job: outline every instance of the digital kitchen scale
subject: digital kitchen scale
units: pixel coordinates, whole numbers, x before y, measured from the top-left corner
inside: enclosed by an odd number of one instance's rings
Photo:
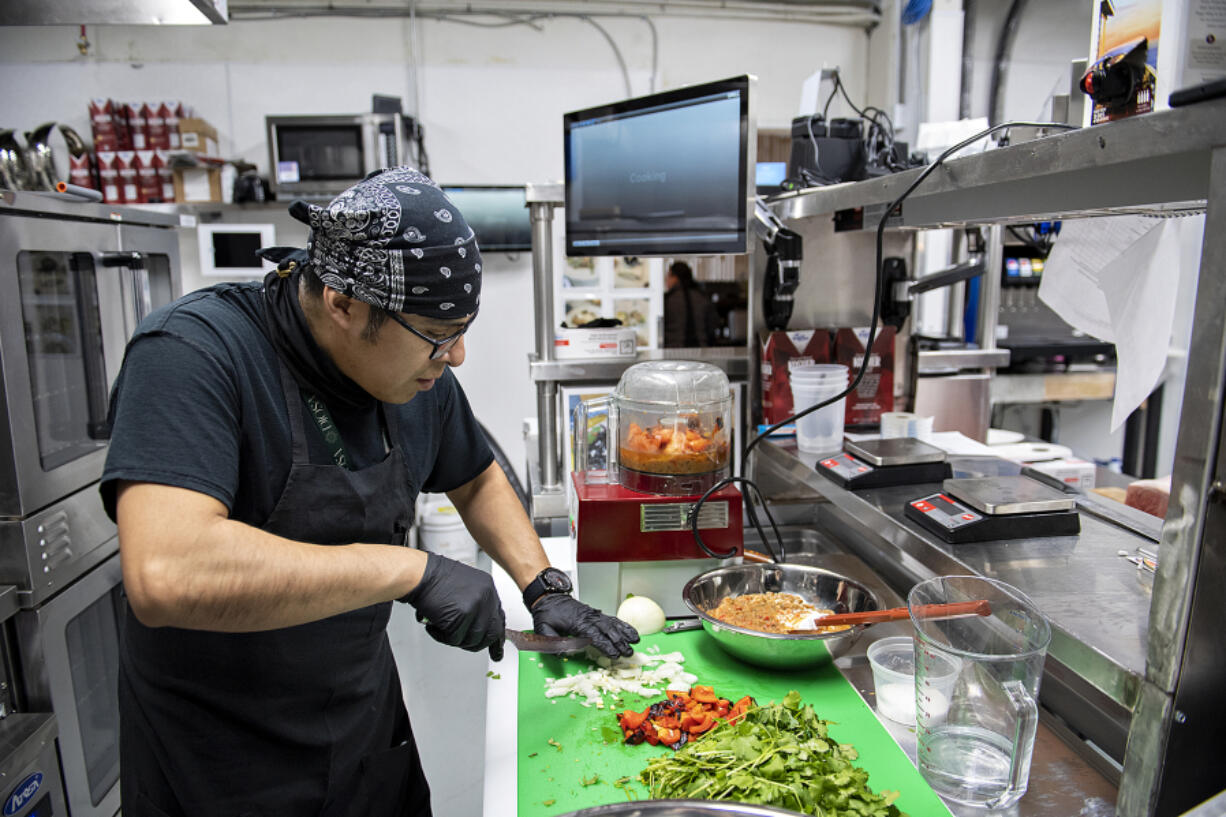
[[[909,502],[905,507],[905,516],[950,543],[958,543],[1079,534],[1080,528],[1079,517],[1075,509],[1075,497],[1024,476],[996,476],[979,478],[945,479],[942,491]]]
[[[846,489],[853,490],[940,481],[949,477],[952,473],[945,451],[914,438],[891,438],[846,442],[844,454],[821,460],[816,465],[817,471]]]

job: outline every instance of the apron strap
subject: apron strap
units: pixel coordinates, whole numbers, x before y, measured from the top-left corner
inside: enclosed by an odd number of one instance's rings
[[[278,364],[281,383],[286,403],[291,430],[292,450],[292,462],[296,465],[304,465],[309,464],[308,448],[302,418],[302,395],[299,386],[283,362],[278,357]]]
[[[304,392],[304,399],[312,418],[321,432],[334,464],[347,470],[353,470],[352,461],[347,452],[338,429],[325,403],[313,392]]]
[[[397,408],[380,401],[379,410],[382,420],[382,429],[384,437],[385,453],[390,453],[391,450],[399,447],[397,419]]]

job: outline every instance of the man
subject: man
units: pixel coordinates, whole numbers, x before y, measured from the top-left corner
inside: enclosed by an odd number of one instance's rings
[[[715,309],[708,296],[694,281],[692,269],[684,261],[677,261],[671,264],[665,275],[666,292],[664,299],[664,347],[698,347],[714,345],[717,319]]]
[[[486,443],[450,368],[465,360],[464,334],[478,311],[482,257],[465,219],[428,178],[406,167],[376,174],[337,197],[325,209],[296,201],[289,211],[311,227],[307,250],[265,250],[281,267],[262,284],[222,285],[190,294],[147,318],[131,342],[111,400],[112,441],[102,484],[103,500],[118,525],[127,601],[121,636],[121,796],[127,817],[367,816],[430,814],[429,798],[385,630],[393,599],[413,605],[432,638],[501,659],[505,619],[489,574],[451,560],[402,546],[418,491],[447,492],[477,542],[517,581],[539,633],[587,635],[606,655],[629,654],[638,633],[572,598],[564,574],[549,567],[537,537]]]

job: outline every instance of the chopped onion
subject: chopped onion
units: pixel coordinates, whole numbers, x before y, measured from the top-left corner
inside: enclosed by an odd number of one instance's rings
[[[604,695],[630,692],[646,697],[662,695],[660,685],[667,689],[687,691],[698,678],[681,667],[685,659],[681,653],[651,654],[636,652],[629,657],[612,660],[601,654],[596,660],[599,668],[588,672],[545,681],[545,696],[550,699],[565,696],[582,700],[582,706],[604,709]]]

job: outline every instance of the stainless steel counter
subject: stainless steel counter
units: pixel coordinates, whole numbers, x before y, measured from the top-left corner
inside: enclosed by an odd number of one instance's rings
[[[1075,732],[1088,739],[1118,763],[1122,756],[1132,710],[1136,705],[1145,669],[1151,577],[1117,554],[1122,549],[1130,552],[1139,545],[1154,547],[1153,541],[1083,511],[1081,535],[949,545],[903,517],[904,503],[939,489],[940,483],[849,492],[817,474],[813,466],[818,458],[798,452],[790,441],[760,445],[757,468],[767,496],[779,496],[769,485],[781,486],[794,503],[810,497],[812,523],[864,560],[892,586],[904,591],[917,582],[935,575],[976,574],[1005,581],[1029,595],[1049,618],[1054,628],[1044,688],[1044,704],[1065,718]],[[980,474],[1002,461],[979,458],[952,459],[956,476]],[[1104,759],[1104,771],[1116,777],[1119,768]]]

